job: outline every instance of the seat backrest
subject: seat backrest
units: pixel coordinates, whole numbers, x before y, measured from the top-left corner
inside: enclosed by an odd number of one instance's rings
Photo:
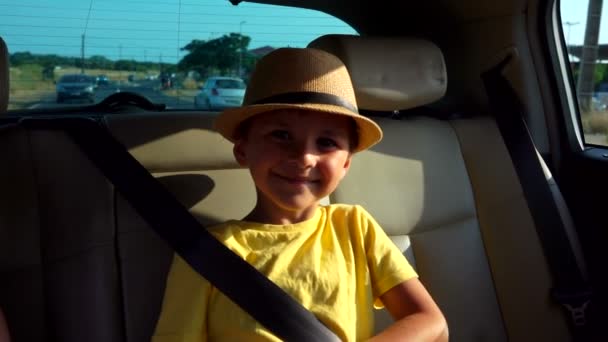
[[[137,160],[174,194],[177,199],[205,226],[231,219],[241,219],[252,209],[255,203],[255,190],[248,171],[240,167],[233,157],[231,144],[212,129],[213,116],[202,114],[173,114],[145,116],[119,116],[107,117],[107,125],[113,135],[122,142]],[[160,310],[166,278],[173,252],[150,228],[125,200],[118,196],[116,204],[118,254],[120,258],[127,341],[148,341],[153,332]]]
[[[120,276],[116,251],[113,189],[65,134],[50,130],[31,131],[15,125],[0,127],[0,151],[3,161],[0,171],[0,291],[0,305],[5,313],[11,334],[15,341],[122,341],[123,321],[122,298],[119,283]]]
[[[149,341],[160,311],[166,276],[174,253],[165,243],[115,190],[65,134],[55,130],[31,130],[13,124],[0,129],[0,150],[6,162],[0,170],[0,267],[0,306],[5,311],[12,334],[16,341],[62,340],[67,341]],[[149,171],[158,179],[205,225],[243,216],[254,206],[255,191],[247,170],[241,168],[233,158],[231,144],[210,129],[214,117],[203,114],[172,113],[165,115],[139,116],[109,116],[105,121],[108,128]]]
[[[355,157],[349,173],[330,200],[340,202],[359,203],[366,207],[414,264],[422,280],[445,313],[450,329],[451,340],[516,341],[546,340],[557,341],[571,340],[566,322],[560,308],[549,299],[552,285],[547,263],[513,165],[494,120],[488,117],[454,120],[442,120],[420,117],[400,120],[378,119],[386,135],[381,143]],[[419,93],[440,94],[446,89],[447,77],[440,50],[418,40],[399,38],[369,38],[353,36],[331,35],[320,38],[309,45],[335,54],[345,62],[355,86],[359,108],[385,111],[402,110],[421,105]],[[569,215],[554,181],[552,187],[567,222]],[[381,319],[376,327],[380,329],[389,324]],[[572,242],[576,250],[581,250],[576,241]]]

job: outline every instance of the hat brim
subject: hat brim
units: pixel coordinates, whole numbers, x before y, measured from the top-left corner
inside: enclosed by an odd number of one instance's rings
[[[215,128],[220,134],[231,142],[235,142],[235,134],[237,129],[240,124],[249,118],[262,113],[267,112],[284,109],[298,109],[333,114],[341,115],[353,118],[357,124],[359,139],[358,145],[352,152],[358,152],[366,149],[378,143],[382,138],[382,131],[378,125],[372,120],[360,115],[340,106],[325,104],[310,104],[306,103],[298,104],[275,103],[267,104],[250,105],[241,107],[226,109],[218,116],[215,122]]]

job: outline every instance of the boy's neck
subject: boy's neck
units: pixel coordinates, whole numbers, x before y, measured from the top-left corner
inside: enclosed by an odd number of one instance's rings
[[[255,207],[244,219],[246,221],[268,224],[283,225],[293,224],[305,221],[313,218],[319,206],[318,202],[313,206],[307,208],[303,210],[289,210],[281,208],[267,208],[258,201]]]

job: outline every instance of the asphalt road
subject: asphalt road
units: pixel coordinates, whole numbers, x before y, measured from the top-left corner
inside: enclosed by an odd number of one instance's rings
[[[149,81],[145,80],[120,84],[113,84],[100,86],[96,89],[95,96],[95,103],[100,102],[108,96],[116,92],[134,92],[148,98],[151,102],[159,104],[164,103],[168,109],[193,109],[193,96],[167,96],[160,91],[160,82],[156,80]],[[41,99],[41,101],[30,106],[29,109],[68,107],[76,107],[90,104],[85,100],[75,99],[67,100],[63,103],[56,103],[56,97],[54,95]]]

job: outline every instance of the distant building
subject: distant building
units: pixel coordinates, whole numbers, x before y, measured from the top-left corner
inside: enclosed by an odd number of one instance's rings
[[[259,58],[260,58],[276,49],[270,46],[264,46],[262,47],[257,48],[249,50],[248,51],[249,53]]]

